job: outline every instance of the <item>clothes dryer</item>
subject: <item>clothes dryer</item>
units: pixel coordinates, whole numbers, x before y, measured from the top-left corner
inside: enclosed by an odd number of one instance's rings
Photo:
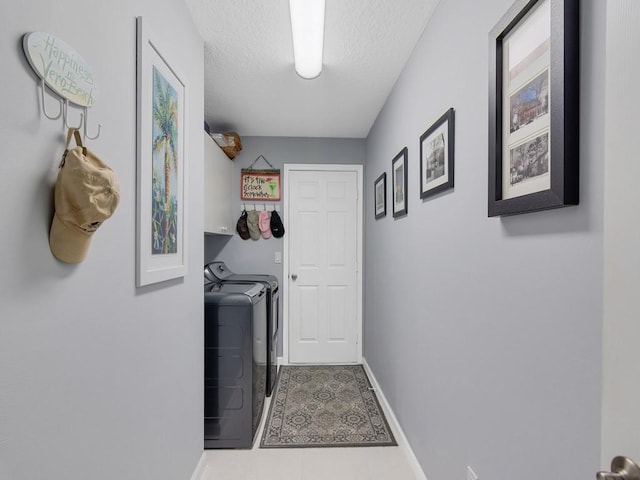
[[[267,365],[267,377],[266,396],[270,396],[274,388],[277,375],[277,354],[278,334],[280,322],[279,289],[277,276],[265,274],[237,274],[231,271],[223,261],[215,261],[205,265],[205,281],[229,283],[260,283],[265,286],[267,293],[267,350],[268,354]]]
[[[266,319],[266,290],[262,284],[226,284],[206,282],[204,286],[204,308],[205,312],[204,339],[204,448],[251,448],[259,426],[264,406],[266,379],[267,342]]]

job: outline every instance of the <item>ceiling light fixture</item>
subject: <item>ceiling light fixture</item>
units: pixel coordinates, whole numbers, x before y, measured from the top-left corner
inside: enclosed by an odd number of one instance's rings
[[[306,79],[313,79],[320,75],[322,68],[325,8],[325,0],[289,0],[292,29],[295,69],[298,75]]]

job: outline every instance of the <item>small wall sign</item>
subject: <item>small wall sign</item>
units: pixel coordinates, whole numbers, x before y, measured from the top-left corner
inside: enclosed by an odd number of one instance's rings
[[[241,174],[241,199],[253,201],[280,201],[280,170],[264,170],[242,169]]]
[[[93,106],[96,100],[96,89],[92,72],[90,67],[74,49],[59,38],[44,32],[34,32],[23,35],[23,48],[26,56],[31,66],[38,76],[56,93],[60,96],[79,106],[88,107]]]

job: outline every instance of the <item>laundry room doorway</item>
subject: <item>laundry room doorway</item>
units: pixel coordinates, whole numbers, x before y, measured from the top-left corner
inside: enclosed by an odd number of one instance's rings
[[[283,279],[283,356],[286,363],[356,363],[362,361],[362,203],[363,167],[359,165],[309,165],[285,164],[283,182],[285,225]]]

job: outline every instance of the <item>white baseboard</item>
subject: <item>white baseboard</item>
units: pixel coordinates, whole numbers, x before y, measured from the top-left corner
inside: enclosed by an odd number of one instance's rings
[[[191,480],[199,480],[203,479],[206,472],[207,467],[206,466],[206,452],[203,452],[197,465],[191,477]]]
[[[365,358],[363,358],[363,365],[366,373],[373,387],[386,417],[396,438],[399,447],[403,449],[417,480],[428,480],[412,449],[397,419],[385,397],[383,392],[372,371]]]

